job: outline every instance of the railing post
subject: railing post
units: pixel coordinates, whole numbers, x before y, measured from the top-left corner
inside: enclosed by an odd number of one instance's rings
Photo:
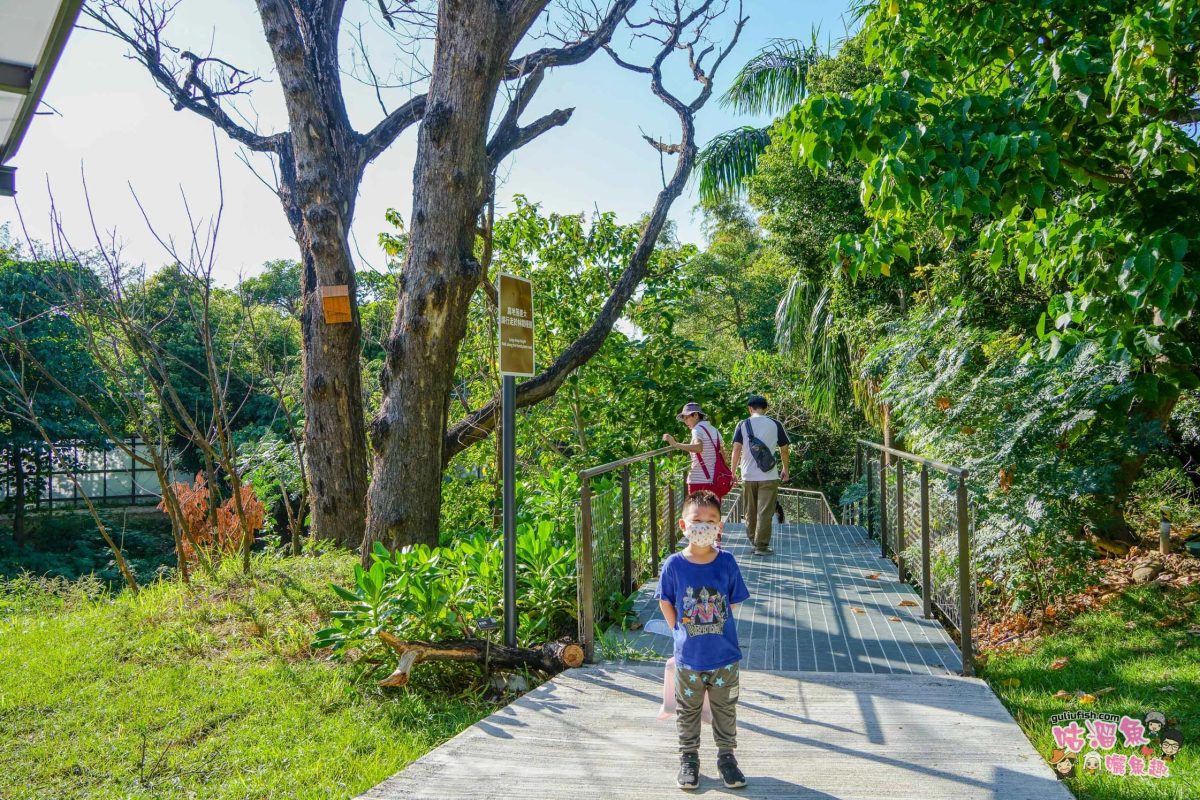
[[[626,466],[622,468],[621,487],[622,509],[623,570],[623,580],[622,585],[623,593],[628,597],[633,591],[631,524],[630,467]]]
[[[648,476],[650,511],[651,566],[651,575],[656,578],[659,572],[658,517],[658,503],[656,473],[656,465],[654,459],[650,459],[648,463]]]
[[[865,470],[867,482],[867,491],[865,499],[865,504],[866,522],[868,533],[872,538],[875,534],[875,529],[873,509],[874,501],[874,491],[873,484],[874,476],[868,463]]]
[[[927,466],[922,464],[920,475],[921,553],[923,616],[928,619],[932,617],[932,601],[931,597],[932,589],[930,543],[929,475]]]
[[[956,511],[958,527],[958,561],[960,636],[960,646],[963,662],[963,674],[969,676],[974,675],[972,635],[972,591],[970,575],[969,513],[966,480],[967,472],[959,473],[956,495]]]
[[[859,480],[862,476],[863,472],[862,467],[862,455],[863,457],[862,445],[856,442],[855,448],[854,469],[855,481]],[[849,510],[851,517],[851,523],[857,525],[862,524],[862,506],[864,501],[861,499],[853,503]]]
[[[579,619],[579,639],[588,662],[594,661],[594,632],[595,628],[593,586],[593,543],[592,495],[589,477],[581,480],[581,521],[577,545],[577,556]]]
[[[899,577],[902,582],[906,580],[905,575],[906,571],[905,556],[905,500],[904,477],[904,459],[896,458],[896,498],[897,512],[895,521],[897,536],[896,559]]]
[[[675,504],[675,488],[673,480],[668,472],[667,496],[668,506],[668,524],[667,537],[670,551],[674,552],[676,542],[677,520]]]
[[[888,528],[887,505],[887,461],[881,453],[879,464],[879,510],[881,553],[882,558],[888,558]]]

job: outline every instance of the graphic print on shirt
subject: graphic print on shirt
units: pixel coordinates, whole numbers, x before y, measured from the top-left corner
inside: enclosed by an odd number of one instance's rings
[[[723,634],[728,613],[728,605],[724,596],[712,587],[701,587],[697,593],[690,585],[686,590],[686,595],[682,605],[682,616],[679,622],[685,629],[689,637],[711,634]]]

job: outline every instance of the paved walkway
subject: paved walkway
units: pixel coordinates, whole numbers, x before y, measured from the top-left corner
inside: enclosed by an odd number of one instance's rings
[[[738,611],[738,632],[743,651],[743,669],[836,672],[932,674],[961,674],[961,654],[938,620],[922,619],[920,599],[910,586],[900,582],[894,563],[880,557],[878,543],[868,538],[863,528],[838,525],[790,524],[776,527],[772,545],[776,555],[764,558],[753,557],[742,525],[727,525],[723,544],[738,560],[752,598]],[[672,641],[667,636],[646,632],[644,625],[661,616],[654,597],[655,582],[642,587],[635,604],[641,629],[627,632],[611,631],[608,638],[646,653],[649,658],[670,656]]]
[[[778,530],[773,558],[751,559],[740,528],[729,526],[727,546],[739,558],[753,598],[739,612],[739,632],[745,652],[739,708],[739,759],[751,783],[744,789],[726,791],[716,779],[714,749],[705,727],[700,794],[717,793],[744,797],[857,800],[1072,800],[990,689],[980,680],[960,678],[957,648],[936,622],[920,619],[920,607],[899,604],[915,596],[859,529],[847,526],[794,525]],[[529,797],[568,800],[679,797],[674,781],[677,760],[673,720],[657,721],[662,695],[662,664],[609,664],[568,671],[498,711],[362,796],[373,800]],[[614,636],[654,657],[668,653],[669,639],[643,630]],[[653,587],[644,587],[639,599],[642,620],[651,620]]]

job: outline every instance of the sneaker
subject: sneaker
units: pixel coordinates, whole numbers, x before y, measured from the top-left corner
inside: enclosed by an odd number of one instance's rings
[[[687,790],[693,790],[699,787],[699,759],[698,754],[693,753],[681,755],[681,761],[677,779],[678,786],[682,789]]]
[[[764,556],[771,555],[775,552],[769,547],[758,547],[754,550],[753,555],[758,556]]]
[[[738,766],[735,756],[731,753],[727,753],[719,756],[717,762],[717,767],[723,783],[726,788],[740,788],[746,786],[746,778]]]

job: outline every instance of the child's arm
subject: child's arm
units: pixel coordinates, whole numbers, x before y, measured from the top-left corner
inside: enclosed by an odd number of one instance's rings
[[[665,620],[673,631],[676,626],[677,619],[676,610],[672,603],[666,600],[659,601],[661,611]]]

